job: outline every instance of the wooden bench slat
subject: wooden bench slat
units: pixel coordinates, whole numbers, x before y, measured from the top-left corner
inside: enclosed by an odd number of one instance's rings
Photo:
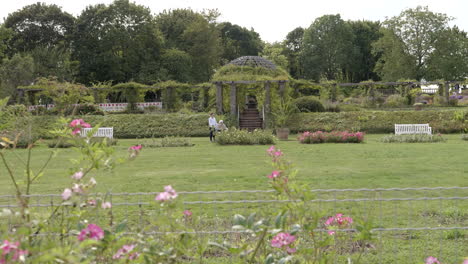
[[[426,134],[431,135],[432,133],[432,128],[428,125],[430,124],[395,124],[395,135],[410,134]]]
[[[113,127],[101,127],[103,128],[98,128],[98,129],[93,136],[94,137],[102,137],[113,138]],[[93,129],[91,128],[82,128],[80,135],[83,137],[86,137],[88,133]]]

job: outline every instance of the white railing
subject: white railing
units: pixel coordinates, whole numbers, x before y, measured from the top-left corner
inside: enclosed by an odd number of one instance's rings
[[[431,135],[432,133],[432,128],[428,125],[430,124],[395,124],[395,135],[412,134],[426,134]]]
[[[113,137],[113,127],[100,127],[102,128],[98,128],[98,130],[94,133],[93,137],[106,137],[112,139]],[[86,137],[87,135],[93,128],[82,128],[80,134],[82,137]]]
[[[99,107],[102,111],[110,112],[123,111],[127,109],[128,103],[102,103],[100,104],[96,104],[95,106]],[[160,109],[162,109],[162,102],[145,102],[141,103],[136,103],[137,108],[141,110],[143,110],[148,107],[156,107]],[[40,107],[46,108],[48,110],[53,108],[56,106],[53,104],[50,104],[46,105],[34,105],[28,106],[28,111],[33,111],[39,108]],[[78,104],[74,104],[75,107]]]

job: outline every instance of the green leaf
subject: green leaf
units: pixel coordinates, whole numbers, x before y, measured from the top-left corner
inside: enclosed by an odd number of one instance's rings
[[[246,220],[244,216],[237,214],[234,217],[234,225],[236,225],[245,226],[246,222]]]
[[[252,228],[253,223],[256,215],[256,213],[251,213],[253,214],[250,214],[247,220],[246,224],[248,228]]]

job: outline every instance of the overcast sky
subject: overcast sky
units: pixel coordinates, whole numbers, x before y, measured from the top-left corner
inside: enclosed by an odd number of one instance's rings
[[[413,8],[419,5],[429,6],[430,11],[444,13],[454,18],[452,25],[456,25],[464,31],[468,31],[468,0],[462,0],[353,0],[327,0],[323,1],[305,0],[293,0],[287,1],[267,0],[168,0],[164,1],[156,0],[136,0],[135,3],[149,7],[155,15],[165,9],[186,8],[191,8],[198,11],[217,8],[221,13],[220,22],[227,21],[249,28],[254,28],[260,35],[263,40],[270,42],[283,40],[290,31],[297,27],[308,27],[314,19],[326,14],[340,14],[344,20],[378,20],[382,21],[387,17],[397,16],[405,8]],[[113,0],[0,0],[0,18],[6,18],[8,14],[17,10],[24,6],[38,2],[54,3],[60,6],[66,11],[76,16],[87,6],[99,3],[109,4]]]

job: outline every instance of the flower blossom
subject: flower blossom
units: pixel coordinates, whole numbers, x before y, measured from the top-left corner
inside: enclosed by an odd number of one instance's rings
[[[96,206],[97,203],[96,200],[92,199],[88,200],[87,203],[88,205],[93,207]]]
[[[75,180],[80,180],[84,175],[83,171],[79,171],[77,172],[76,172],[70,177]]]
[[[171,185],[167,185],[169,186],[165,186],[164,189],[165,191],[160,193],[156,196],[155,200],[164,202],[165,201],[171,200],[177,198],[178,194],[176,192],[172,187]]]
[[[271,241],[271,246],[277,248],[281,248],[285,249],[288,253],[295,253],[296,251],[296,249],[290,247],[289,245],[293,243],[296,239],[296,237],[288,233],[282,232],[283,233],[278,233]]]
[[[109,202],[105,202],[101,204],[102,209],[108,209],[112,208],[112,204]]]
[[[82,241],[88,238],[91,239],[96,240],[100,240],[104,238],[104,231],[97,225],[93,224],[89,224],[87,227],[82,230],[78,236],[78,240],[81,241]]]
[[[75,183],[72,188],[72,191],[76,193],[82,194],[84,192],[83,189],[83,185],[81,184],[77,184]]]
[[[425,264],[440,264],[440,263],[437,258],[430,256],[425,260]]]
[[[130,152],[130,157],[131,159],[136,157],[138,155],[142,148],[142,145],[134,145],[136,146],[132,146],[128,148],[129,154]]]
[[[66,201],[66,200],[70,199],[70,198],[72,195],[72,190],[71,190],[68,188],[66,188],[61,195],[62,199]]]
[[[280,171],[276,171],[276,170],[274,171],[269,175],[268,176],[269,179],[273,179],[279,177],[280,175]]]
[[[193,213],[189,210],[184,210],[183,213],[184,216],[187,217],[191,217]]]
[[[82,119],[76,119],[72,121],[71,122],[69,126],[72,128],[73,128],[72,134],[75,135],[81,132],[81,128],[90,128],[91,126],[91,125],[87,123]]]
[[[344,228],[348,227],[353,223],[353,219],[350,217],[343,217],[343,214],[335,214],[337,215],[328,218],[324,224],[325,224],[325,226],[333,228]],[[334,235],[335,233],[335,231],[328,231],[329,236],[330,235]]]
[[[91,186],[95,186],[97,183],[95,179],[93,178],[95,177],[91,177],[89,181],[89,183]]]
[[[28,251],[19,249],[20,247],[20,243],[18,242],[11,242],[7,240],[4,240],[2,244],[0,246],[1,254],[0,263],[11,263],[6,260],[11,259],[12,263],[17,261],[24,262],[26,261],[26,256],[28,255]],[[8,257],[9,253],[11,257],[11,258]]]
[[[139,254],[139,253],[136,252],[129,254],[136,246],[137,245],[131,244],[129,245],[124,245],[118,250],[116,254],[114,254],[112,258],[115,259],[120,259],[124,257],[126,255],[128,255],[128,259],[131,260],[138,258]]]

